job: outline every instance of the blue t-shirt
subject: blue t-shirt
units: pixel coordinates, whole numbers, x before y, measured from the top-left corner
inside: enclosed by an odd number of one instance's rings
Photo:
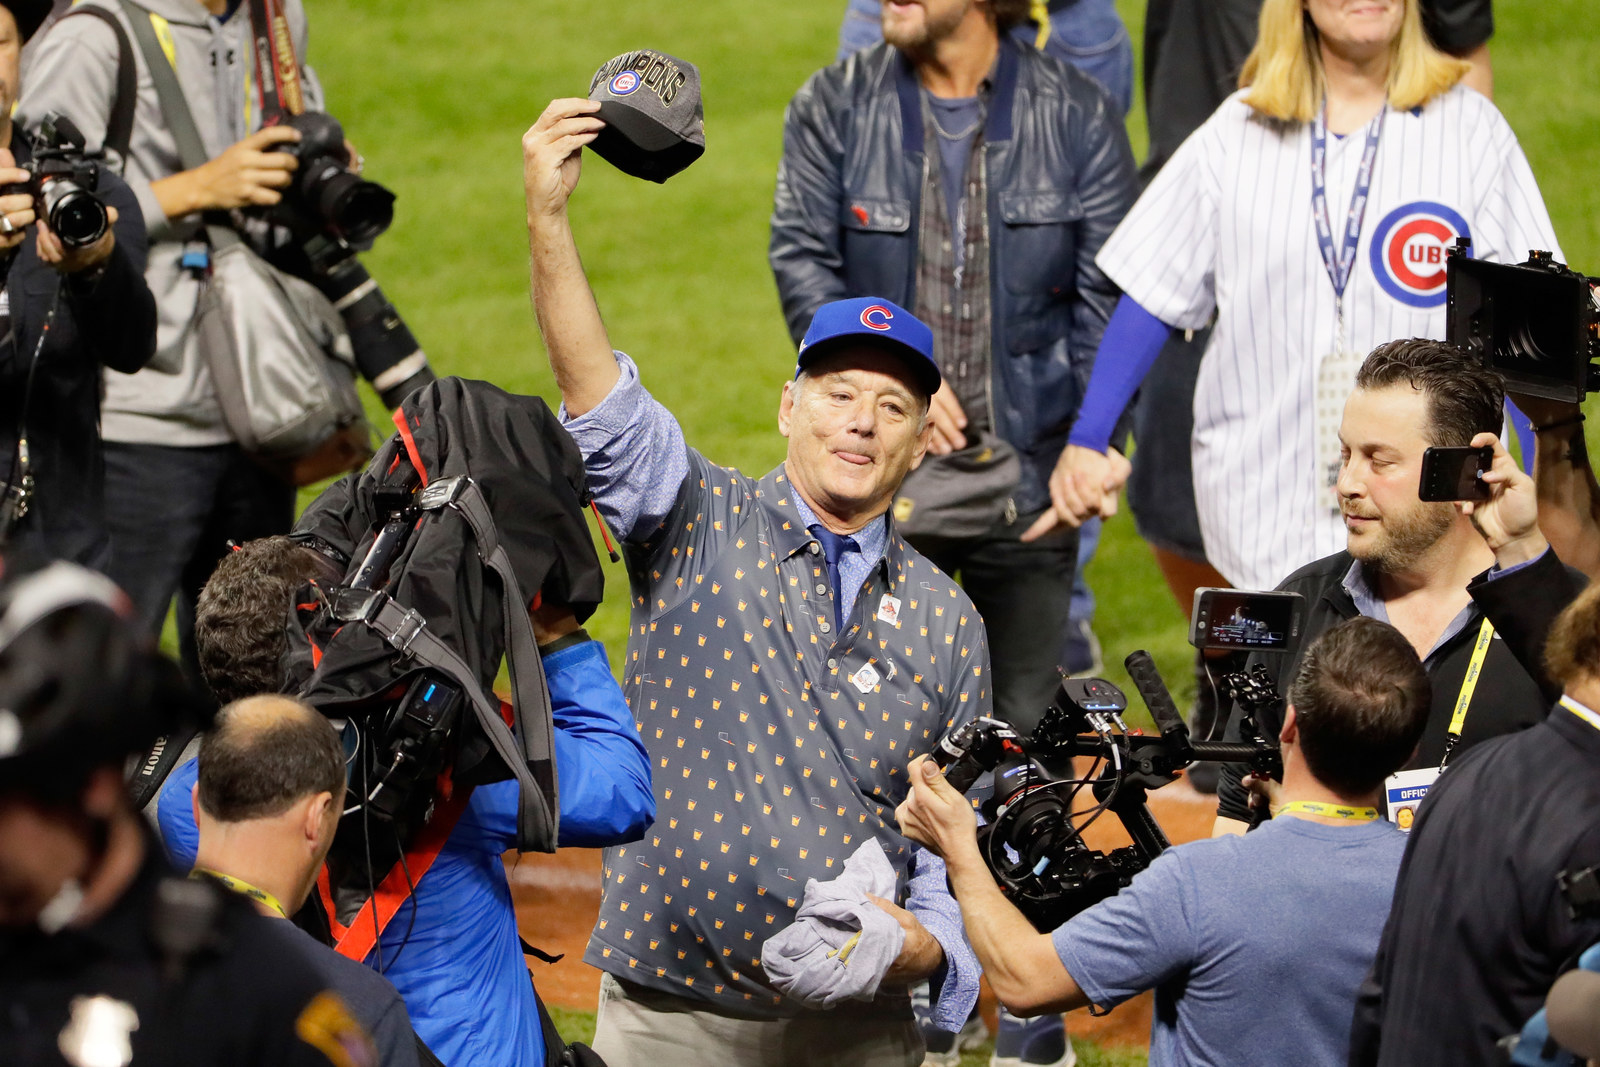
[[[1055,947],[1067,971],[1092,1003],[1109,1007],[1147,989],[1156,989],[1150,1066],[1292,1064],[1296,1067],[1345,1067],[1357,990],[1372,964],[1390,905],[1406,837],[1386,821],[1336,827],[1285,816],[1246,835],[1203,840],[1169,849],[1120,893],[1071,919],[1052,934]]]

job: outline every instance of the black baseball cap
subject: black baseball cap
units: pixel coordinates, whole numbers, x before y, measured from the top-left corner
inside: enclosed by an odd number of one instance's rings
[[[16,22],[21,40],[24,44],[30,39],[50,13],[52,6],[51,0],[0,0],[0,4],[11,12]]]
[[[598,116],[607,124],[589,147],[626,174],[660,183],[689,166],[705,152],[700,76],[693,64],[653,50],[641,49],[617,56],[600,67],[593,78],[588,98],[602,103]]]

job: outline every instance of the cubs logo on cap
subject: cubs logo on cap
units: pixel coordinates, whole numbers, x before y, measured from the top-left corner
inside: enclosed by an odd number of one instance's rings
[[[1448,253],[1459,237],[1472,237],[1467,223],[1456,211],[1438,202],[1418,201],[1399,206],[1384,217],[1374,233],[1370,247],[1371,267],[1381,289],[1398,301],[1414,308],[1431,308],[1445,305]]]
[[[822,356],[854,344],[882,348],[904,357],[917,386],[930,396],[937,391],[942,380],[933,352],[933,338],[930,328],[910,312],[883,298],[863,297],[830,302],[818,308],[799,348],[796,375]]]
[[[861,311],[859,319],[863,325],[876,331],[890,331],[893,313],[881,304],[875,304]]]
[[[705,145],[699,71],[691,63],[651,49],[640,49],[614,57],[599,68],[591,81],[589,98],[602,104],[597,115],[606,123],[589,147],[625,173],[661,183],[686,167],[704,153]]]

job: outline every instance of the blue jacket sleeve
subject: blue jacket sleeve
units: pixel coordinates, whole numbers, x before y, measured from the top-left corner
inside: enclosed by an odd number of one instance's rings
[[[595,847],[637,840],[654,820],[655,812],[648,757],[622,693],[611,673],[602,643],[590,641],[551,654],[543,660],[552,704],[559,793],[559,846]],[[517,792],[514,780],[475,789],[470,816],[480,829],[500,839],[502,851],[516,846]]]
[[[1070,443],[1105,453],[1118,422],[1169,336],[1171,329],[1127,295],[1122,295],[1104,331],[1085,398],[1069,438]]]

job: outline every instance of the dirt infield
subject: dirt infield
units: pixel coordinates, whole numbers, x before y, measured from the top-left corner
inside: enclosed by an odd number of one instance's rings
[[[531,960],[540,992],[550,1004],[593,1012],[597,998],[600,972],[582,962],[583,949],[599,909],[601,854],[598,850],[565,849],[553,856],[508,854],[506,859],[520,929],[527,940],[543,951],[566,956],[554,966]],[[1215,809],[1215,798],[1198,795],[1184,780],[1151,794],[1150,807],[1171,840],[1178,843],[1209,835]],[[1144,1047],[1148,1041],[1152,1001],[1148,994],[1127,1003],[1106,1017],[1093,1018],[1084,1010],[1068,1016],[1070,1033],[1107,1044]],[[1116,821],[1103,819],[1090,828],[1087,836],[1092,847],[1106,849],[1128,842]],[[986,996],[984,1004],[991,1029],[994,1024],[992,999]]]

